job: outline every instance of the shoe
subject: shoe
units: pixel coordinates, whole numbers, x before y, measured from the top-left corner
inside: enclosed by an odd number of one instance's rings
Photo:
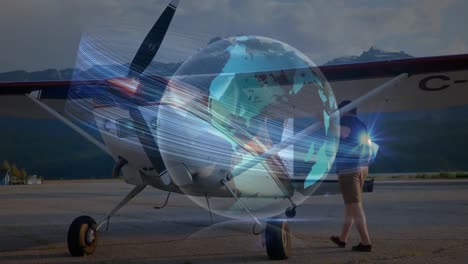
[[[361,243],[360,243],[357,245],[352,247],[352,251],[365,252],[371,252],[372,250],[372,245],[364,245]]]
[[[339,247],[341,248],[345,248],[346,246],[346,242],[341,241],[339,237],[337,236],[331,236],[330,239],[333,242]]]

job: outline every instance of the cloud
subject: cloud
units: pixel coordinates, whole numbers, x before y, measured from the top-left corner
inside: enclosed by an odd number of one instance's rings
[[[356,55],[373,45],[390,50],[403,50],[417,56],[428,56],[463,51],[468,35],[461,29],[463,24],[467,24],[468,19],[463,13],[453,9],[464,4],[463,0],[433,1],[408,0],[404,1],[362,0],[353,1],[337,0],[300,1],[296,0],[257,1],[241,0],[208,0],[186,1],[182,0],[168,35],[157,58],[164,61],[179,60],[188,56],[204,46],[211,38],[245,34],[261,35],[278,39],[294,46],[305,53],[319,64],[338,56],[347,55]],[[163,0],[141,0],[137,1],[119,0],[96,1],[88,0],[63,0],[19,1],[8,0],[0,3],[0,34],[10,36],[2,43],[0,71],[19,69],[35,70],[50,67],[63,68],[73,66],[77,48],[82,32],[98,32],[100,28],[133,29],[118,37],[131,39],[126,57],[135,52],[140,42],[169,1]],[[454,13],[458,19],[452,18]]]
[[[337,56],[356,54],[374,45],[393,50],[412,50],[418,55],[428,56],[438,52],[433,50],[424,50],[425,41],[418,39],[422,36],[431,37],[436,41],[441,32],[444,18],[443,11],[452,5],[454,1],[408,1],[396,2],[392,5],[383,2],[379,5],[372,1],[361,1],[353,2],[341,0],[297,1],[198,1],[184,2],[182,7],[192,11],[185,13],[183,19],[187,21],[195,21],[185,26],[186,30],[194,32],[209,32],[226,35],[243,33],[263,35],[279,39],[295,46],[306,53],[314,60],[320,63]],[[406,40],[404,45],[399,45],[401,39]]]
[[[462,39],[462,37],[458,36],[454,38],[454,39],[446,48],[441,50],[441,53],[444,54],[468,54],[468,44],[466,40]]]

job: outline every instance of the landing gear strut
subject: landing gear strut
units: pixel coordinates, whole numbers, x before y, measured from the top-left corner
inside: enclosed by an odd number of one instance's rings
[[[281,220],[272,220],[267,223],[265,231],[265,242],[267,253],[270,259],[277,260],[287,259],[291,253],[291,235],[287,221]]]
[[[116,212],[133,198],[144,189],[145,189],[146,185],[139,185],[134,187],[130,193],[114,208],[113,208],[98,225],[92,217],[86,216],[81,216],[76,218],[72,223],[69,228],[67,242],[69,251],[72,256],[79,256],[92,255],[96,249],[98,234],[98,232],[106,223],[108,228],[108,226],[110,219]]]
[[[264,240],[267,252],[270,259],[277,260],[287,259],[291,253],[291,236],[288,225],[287,221],[283,220],[271,220],[266,223],[266,228],[264,228]],[[239,198],[233,189],[232,190],[227,181],[223,179],[221,182],[231,193],[237,201],[254,220],[255,222],[263,228],[263,226],[253,213],[249,209]],[[296,206],[293,202],[291,207],[288,208],[285,213],[288,217],[288,218],[296,216]],[[257,233],[253,231],[255,235],[262,233],[262,232]],[[255,229],[255,224],[253,229]]]

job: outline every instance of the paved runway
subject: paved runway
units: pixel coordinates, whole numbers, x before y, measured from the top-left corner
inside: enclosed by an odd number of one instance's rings
[[[251,223],[239,222],[216,216],[212,226],[208,212],[193,203],[183,195],[173,195],[168,206],[159,212],[152,208],[162,202],[166,194],[153,189],[147,189],[121,210],[111,223],[109,232],[101,233],[95,255],[84,258],[73,258],[68,255],[65,241],[69,224],[77,216],[85,214],[99,220],[132,188],[121,181],[89,181],[51,182],[36,186],[0,186],[0,263],[270,263],[259,238],[250,233]],[[294,235],[292,257],[283,263],[466,263],[468,256],[468,181],[424,181],[377,182],[373,193],[365,194],[364,198],[370,232],[373,240],[374,253],[354,253],[344,249],[335,248],[328,240],[329,235],[338,233],[341,224],[342,204],[340,196],[312,197],[300,206],[295,222],[289,223]],[[356,244],[359,238],[354,230],[349,244]]]

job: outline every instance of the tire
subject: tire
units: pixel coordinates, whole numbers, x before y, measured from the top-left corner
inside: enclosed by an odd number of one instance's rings
[[[275,260],[281,260],[286,259],[290,256],[291,252],[291,236],[287,222],[288,221],[271,221],[267,223],[265,234],[265,241],[267,253],[270,259]]]
[[[71,255],[76,257],[80,256],[91,255],[93,254],[96,248],[97,240],[97,226],[96,221],[92,218],[88,216],[78,216],[72,223],[69,228],[67,240],[68,244],[68,249]],[[87,237],[90,235],[89,232],[93,232],[93,238]]]

